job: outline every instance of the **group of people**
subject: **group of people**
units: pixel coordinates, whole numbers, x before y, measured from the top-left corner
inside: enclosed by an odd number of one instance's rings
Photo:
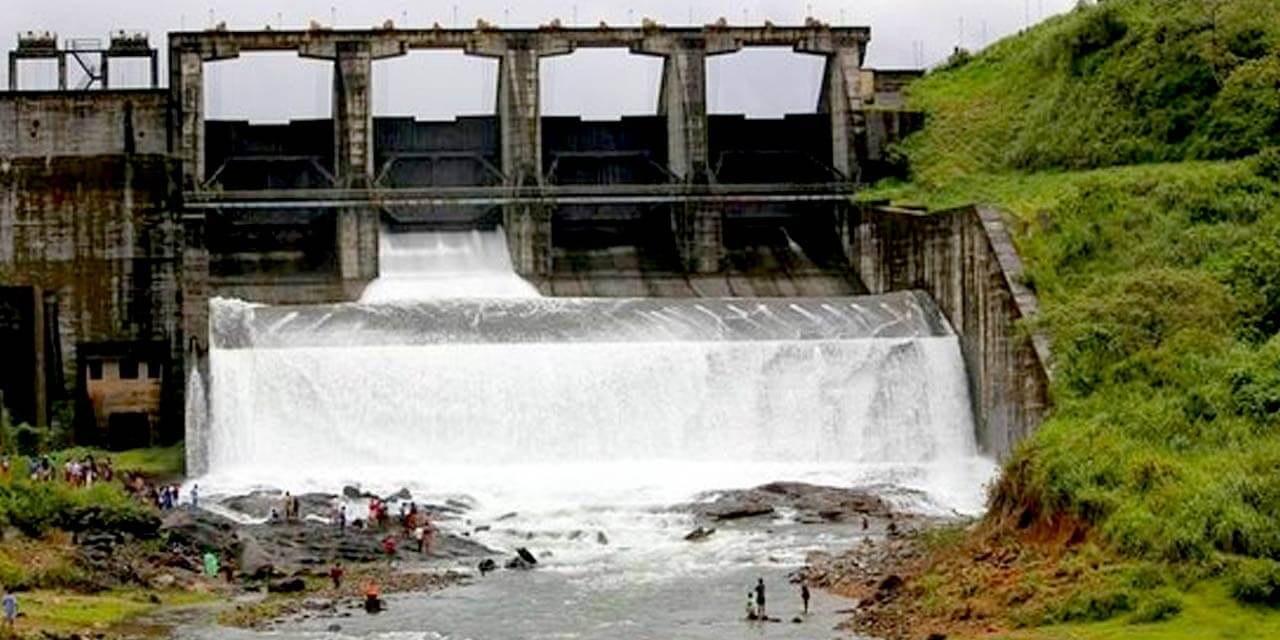
[[[54,479],[54,465],[48,456],[37,457],[33,455],[26,460],[27,475],[31,481],[48,481]],[[11,478],[15,470],[15,462],[7,453],[0,457],[0,476],[7,480]]]
[[[63,468],[65,480],[74,487],[91,487],[95,480],[106,482],[111,482],[115,473],[110,459],[106,458],[100,462],[95,460],[92,455],[87,455],[82,460],[68,459],[64,464]]]
[[[110,457],[98,461],[90,454],[81,459],[70,458],[63,464],[61,478],[74,487],[91,487],[95,481],[111,482],[116,474]],[[32,482],[45,482],[53,480],[57,477],[52,459],[48,456],[39,456],[31,455],[26,460],[26,475]],[[0,456],[0,478],[10,480],[15,472],[15,460],[6,453]]]
[[[763,578],[759,578],[754,588],[747,593],[746,618],[753,621],[769,621],[766,608],[766,588]],[[800,594],[804,614],[808,615],[811,594],[807,583],[802,581],[800,585]]]

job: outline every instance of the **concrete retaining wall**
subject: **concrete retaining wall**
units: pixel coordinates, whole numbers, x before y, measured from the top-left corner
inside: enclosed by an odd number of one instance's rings
[[[164,90],[129,90],[123,91],[39,92],[0,93],[0,157],[37,157],[134,153],[143,154],[166,154],[168,142],[168,92]]]
[[[986,208],[967,208],[931,214],[880,207],[865,207],[850,214],[850,254],[859,277],[871,294],[919,288],[932,295],[959,335],[970,378],[980,446],[988,454],[1005,459],[1017,443],[1038,427],[1049,409],[1049,353],[1046,339],[1032,334],[1023,322],[1037,314],[1037,298],[1021,283],[1022,265],[998,211]]]
[[[175,198],[179,166],[163,156],[98,156],[7,159],[0,167],[0,282],[13,286],[36,287],[57,299],[57,334],[68,383],[79,384],[78,350],[82,345],[106,343],[160,343],[166,345],[168,356],[164,375],[166,416],[180,416],[182,385],[182,230]]]

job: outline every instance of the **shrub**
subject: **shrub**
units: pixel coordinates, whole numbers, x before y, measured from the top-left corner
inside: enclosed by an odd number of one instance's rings
[[[1280,605],[1280,563],[1270,559],[1260,558],[1249,558],[1240,560],[1228,574],[1228,584],[1232,596],[1240,602],[1273,606]]]
[[[1130,617],[1129,622],[1135,624],[1141,624],[1161,622],[1172,618],[1181,613],[1182,608],[1181,601],[1175,596],[1169,593],[1157,592],[1142,599],[1141,603]]]

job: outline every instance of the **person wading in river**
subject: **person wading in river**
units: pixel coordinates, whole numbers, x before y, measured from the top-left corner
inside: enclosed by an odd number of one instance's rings
[[[755,590],[755,597],[756,601],[758,618],[762,620],[767,620],[766,607],[766,589],[762,578],[759,578]]]
[[[810,591],[806,583],[802,581],[800,593],[803,605],[803,612],[806,616],[809,612]]]

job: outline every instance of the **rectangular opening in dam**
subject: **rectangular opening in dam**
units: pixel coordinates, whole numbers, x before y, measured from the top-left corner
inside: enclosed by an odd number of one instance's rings
[[[24,91],[52,91],[58,89],[59,81],[58,64],[56,60],[48,59],[34,59],[30,60],[19,60],[16,67],[18,74],[18,89]]]
[[[111,89],[143,89],[151,87],[151,60],[144,58],[112,58],[108,67],[108,81]],[[77,86],[69,77],[70,86]],[[71,69],[77,69],[73,64],[69,69],[69,76]],[[83,75],[83,71],[79,72]]]
[[[790,48],[780,47],[747,48],[735,53],[711,56],[707,60],[707,98],[708,112],[712,114],[740,114],[750,118],[780,118],[789,114],[806,114],[815,112],[821,90],[824,62],[821,56],[798,54]]]
[[[498,131],[496,115],[498,62],[493,59],[465,55],[459,51],[411,51],[406,55],[375,61],[372,66],[373,130],[373,179],[379,187],[405,188],[487,186],[501,183]]]
[[[333,186],[333,70],[330,62],[304,59],[293,53],[245,53],[235,59],[204,64],[204,92],[206,121],[205,176],[211,186],[232,190],[319,188]],[[271,91],[270,86],[299,86],[297,91]]]
[[[656,116],[663,66],[662,58],[636,55],[624,49],[581,49],[571,54],[541,59],[541,109],[544,116],[577,116],[585,120],[614,120],[627,116]],[[611,87],[607,92],[599,89],[605,86]]]
[[[328,119],[332,117],[333,89],[333,66],[331,62],[301,58],[294,52],[252,52],[242,54],[235,59],[206,63],[204,67],[204,107],[207,121],[245,121],[254,124],[285,124],[299,120]],[[272,87],[294,87],[293,91],[274,91]]]
[[[405,55],[374,61],[372,68],[372,89],[374,118],[410,118],[423,121],[451,121],[458,117],[495,115],[498,62],[492,59],[467,55],[460,51],[446,50],[434,51],[414,50]]]

